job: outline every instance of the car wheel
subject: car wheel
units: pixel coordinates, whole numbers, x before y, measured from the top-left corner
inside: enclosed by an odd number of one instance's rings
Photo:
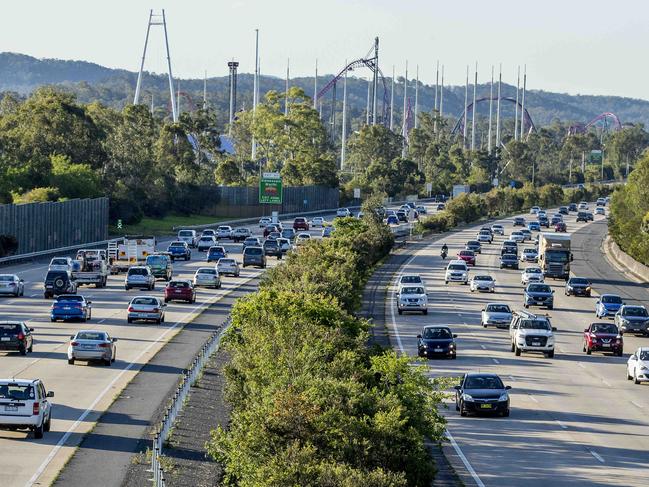
[[[587,355],[591,355],[592,354],[592,350],[590,348],[586,348],[586,353]]]
[[[134,321],[130,318],[127,318],[127,323],[129,323],[129,324],[133,322]]]
[[[549,310],[553,310],[553,305],[551,305],[546,308]]]
[[[512,341],[511,346],[511,352],[515,352],[515,345]]]
[[[470,290],[473,294],[474,290],[474,289],[470,289]]]
[[[525,309],[529,308],[529,305],[528,304],[524,304],[524,308],[527,308]]]
[[[509,417],[510,415],[510,411],[511,410],[507,409],[506,410],[502,412],[502,417]]]
[[[75,361],[74,358],[69,358],[68,360],[68,364],[70,365],[74,365]]]
[[[462,417],[466,417],[468,413],[467,412],[461,403],[460,408],[460,414]]]
[[[402,315],[402,310],[400,309],[398,309],[398,314],[401,315]]]
[[[423,312],[424,315],[427,315],[428,313],[428,309],[424,309]]]
[[[483,328],[487,328],[487,324],[485,323],[482,324]]]
[[[33,430],[35,440],[36,439],[42,439],[43,437],[44,429],[44,425],[42,424],[38,426]]]
[[[51,322],[56,322],[56,319],[52,318],[51,317]]]
[[[620,357],[623,356],[623,351],[622,349],[620,350],[615,354]]]
[[[637,372],[635,372],[634,375],[634,384],[640,384],[640,382],[637,377]]]
[[[446,286],[448,283],[448,281],[445,281]]]
[[[586,348],[585,341],[582,345],[582,352],[586,352]]]
[[[455,404],[455,409],[456,411],[460,411],[460,408],[457,402],[457,400]]]
[[[103,362],[105,366],[111,366],[112,362],[112,360],[111,359],[107,359],[103,361]]]
[[[629,374],[628,369],[628,368],[627,366],[626,373],[627,380],[632,380],[633,378],[633,376]]]
[[[549,358],[554,358],[554,350],[553,350],[549,352],[547,354],[548,359]]]
[[[32,342],[27,350],[30,353],[34,352],[33,351],[33,340]]]
[[[27,354],[27,349],[24,347],[20,347],[19,349],[19,353],[24,356]]]
[[[517,346],[515,344],[515,354],[516,356],[520,356],[521,354],[521,349]]]
[[[125,287],[126,292],[127,291],[131,290],[130,289],[130,288],[127,284]]]
[[[45,432],[49,432],[51,427],[51,413],[50,416],[48,418],[47,422],[44,423],[44,430]]]

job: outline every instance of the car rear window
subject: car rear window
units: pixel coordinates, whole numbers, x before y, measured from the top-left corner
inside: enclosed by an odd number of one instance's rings
[[[483,275],[479,275],[474,277],[474,280],[488,281],[492,281],[492,277],[491,276]]]
[[[189,230],[184,230],[182,231],[181,231],[177,234],[181,237],[191,237],[194,235],[193,231]]]
[[[0,275],[0,281],[6,282],[10,282],[14,280],[14,277],[11,275]]]
[[[200,268],[202,269],[198,269],[197,272],[199,274],[207,274],[214,275],[216,274],[216,270],[211,268]]]
[[[63,302],[65,301],[70,302],[79,302],[83,300],[83,296],[73,295],[64,295],[56,297],[56,301],[59,302]]]
[[[0,336],[12,336],[17,333],[23,330],[20,324],[0,324]]]
[[[149,265],[162,265],[167,263],[167,257],[165,256],[148,256],[145,262]]]
[[[49,271],[46,277],[46,280],[53,280],[57,278],[60,278],[67,279],[68,275],[65,271]]]
[[[172,281],[169,283],[169,287],[176,288],[187,288],[189,287],[189,283],[185,281]]]
[[[225,249],[222,247],[211,247],[209,250],[210,253],[225,253]]]
[[[33,386],[29,385],[25,385],[13,384],[9,383],[0,385],[0,399],[25,400],[30,400],[35,398]]]
[[[211,236],[204,236],[199,239],[202,241],[210,241],[210,242],[214,240]]]
[[[256,248],[248,247],[244,250],[244,254],[251,255],[261,255],[263,251],[262,250],[261,248]]]
[[[68,263],[67,259],[63,258],[53,258],[51,261],[51,265],[68,265]]]
[[[235,263],[234,259],[220,259],[219,262],[219,264],[232,265]]]
[[[148,273],[147,269],[143,268],[130,268],[128,271],[128,275],[147,275]]]
[[[146,297],[141,297],[139,298],[135,298],[132,302],[132,304],[143,305],[157,305],[158,301],[154,298]]]
[[[78,332],[76,336],[76,339],[83,340],[106,340],[106,336],[105,333],[97,332]]]

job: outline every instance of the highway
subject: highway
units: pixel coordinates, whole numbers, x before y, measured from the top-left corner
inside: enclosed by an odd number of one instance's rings
[[[468,286],[444,283],[444,272],[448,259],[444,262],[439,255],[442,240],[449,245],[449,256],[455,256],[467,240],[474,239],[480,225],[453,232],[418,250],[402,268],[401,273],[420,273],[428,286],[429,316],[396,313],[394,287],[386,302],[386,314],[392,343],[403,352],[416,356],[416,336],[426,324],[448,324],[458,336],[458,360],[433,359],[427,363],[433,376],[458,376],[469,371],[496,372],[511,388],[511,417],[460,417],[451,401],[444,413],[448,421],[448,430],[465,461],[464,470],[475,471],[467,480],[478,486],[646,485],[648,477],[646,467],[649,460],[649,402],[646,385],[635,385],[626,379],[625,365],[629,355],[639,346],[649,344],[649,338],[625,334],[624,357],[616,357],[595,352],[589,357],[582,350],[582,334],[585,327],[595,320],[594,308],[597,295],[606,292],[620,293],[629,304],[647,304],[648,295],[644,287],[628,279],[609,265],[599,251],[599,243],[606,230],[605,218],[597,215],[593,224],[576,224],[573,214],[565,219],[574,242],[573,274],[592,278],[594,285],[593,297],[565,297],[561,280],[546,280],[555,291],[555,309],[548,312],[555,327],[557,348],[554,360],[539,354],[527,354],[517,357],[511,352],[508,331],[480,326],[480,311],[487,302],[506,302],[515,310],[523,310],[523,287],[520,282],[520,271],[499,269],[498,260],[501,237],[496,237],[493,244],[485,244],[470,275],[487,272],[496,279],[496,294],[471,293]],[[505,219],[506,235],[512,231],[511,219]]]

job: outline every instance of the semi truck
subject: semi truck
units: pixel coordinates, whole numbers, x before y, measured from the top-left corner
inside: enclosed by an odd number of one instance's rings
[[[559,234],[542,232],[539,236],[539,263],[543,272],[546,277],[568,279],[570,274],[570,264],[573,259],[571,251],[571,234]]]

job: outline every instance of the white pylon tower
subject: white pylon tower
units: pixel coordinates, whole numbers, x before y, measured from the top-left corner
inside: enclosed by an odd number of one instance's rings
[[[418,128],[418,115],[419,97],[418,92],[419,94],[419,68],[417,64],[416,69],[416,74],[415,95],[415,104],[414,117],[415,119],[414,124],[414,128]]]
[[[139,104],[141,89],[142,78],[151,26],[161,25],[163,28],[166,52],[167,60],[170,97],[172,108],[172,116],[174,123],[178,121],[178,117],[176,101],[174,90],[174,82],[172,72],[166,22],[165,11],[163,8],[160,14],[154,14],[154,10],[150,10],[150,14],[146,34],[142,58],[137,80],[134,98],[134,103],[135,105]]]
[[[347,128],[347,68],[345,71],[343,86],[343,104],[342,123],[341,146],[341,155],[340,170],[343,171],[345,166],[346,158],[346,150]],[[347,59],[344,64],[347,66]]]
[[[467,141],[468,119],[468,97],[469,75],[469,67],[467,64],[466,71],[465,96],[464,103],[464,115],[463,138],[463,149],[467,149]]]
[[[389,126],[390,130],[393,130],[394,126],[394,91],[395,71],[395,67],[393,64],[392,76],[391,85],[390,108],[390,113]]]
[[[471,143],[471,151],[475,151],[476,141],[476,120],[477,110],[476,103],[477,81],[478,77],[477,68],[477,62],[476,62],[474,79],[473,90],[472,113]]]

